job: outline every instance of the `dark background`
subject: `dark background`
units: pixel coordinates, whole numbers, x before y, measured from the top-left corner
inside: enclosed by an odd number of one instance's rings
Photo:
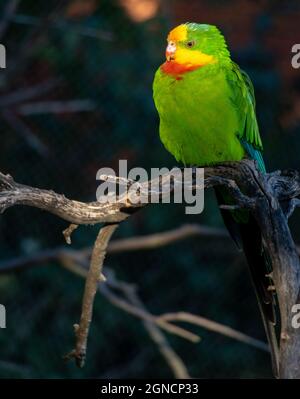
[[[0,6],[0,42],[7,47],[7,68],[0,71],[0,171],[11,174],[18,182],[59,191],[70,198],[95,201],[96,171],[103,166],[117,168],[119,159],[128,159],[129,167],[140,166],[146,168],[176,165],[175,161],[164,149],[158,137],[158,119],[152,99],[152,83],[154,72],[164,59],[167,32],[177,24],[188,21],[217,24],[221,29],[228,41],[234,60],[250,74],[256,90],[257,110],[268,169],[299,168],[300,84],[300,71],[291,67],[291,46],[300,41],[300,5],[298,1],[198,0],[127,0],[15,1],[1,1]],[[80,371],[73,363],[63,363],[62,356],[73,347],[73,325],[79,318],[84,281],[59,266],[59,262],[53,261],[26,268],[18,273],[0,274],[0,302],[7,307],[7,328],[0,331],[0,377],[40,378],[135,377],[171,377],[172,373],[139,320],[117,308],[100,295],[97,296],[86,367]],[[244,260],[228,239],[195,237],[163,248],[108,256],[105,264],[115,271],[117,278],[136,284],[140,296],[149,310],[155,314],[183,310],[223,323],[262,340],[265,336]],[[203,378],[254,378],[271,377],[270,361],[266,353],[223,336],[192,326],[186,326],[203,337],[199,344],[193,344],[175,336],[167,335],[170,343],[185,363],[191,376]],[[0,219],[0,268],[8,260],[64,245],[62,230],[68,225],[56,217],[34,209],[22,207],[9,209]],[[198,216],[186,216],[182,205],[149,206],[132,217],[119,227],[116,238],[148,234],[168,230],[186,223],[198,223],[211,226],[223,226],[212,193],[206,192],[205,212]],[[99,228],[95,227],[79,227],[73,236],[73,248],[81,248],[92,244]],[[300,231],[298,214],[294,214],[291,224],[296,241]]]

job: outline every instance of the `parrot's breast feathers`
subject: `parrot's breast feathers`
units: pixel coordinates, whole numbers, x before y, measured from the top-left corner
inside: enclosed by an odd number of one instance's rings
[[[201,67],[202,65],[183,64],[173,61],[167,61],[163,64],[162,64],[160,68],[163,73],[173,77],[173,78],[177,80],[181,80],[183,77],[181,76],[185,74],[185,73],[193,71]]]

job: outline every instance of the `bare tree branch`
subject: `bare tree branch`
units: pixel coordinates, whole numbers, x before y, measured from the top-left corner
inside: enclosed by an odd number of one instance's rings
[[[175,378],[184,379],[190,378],[187,368],[182,360],[173,349],[170,345],[165,335],[157,325],[155,321],[143,320],[144,327],[148,332],[150,337],[158,347],[160,352],[166,361],[173,373]],[[147,313],[146,307],[138,296],[136,287],[132,284],[125,283],[120,281],[115,278],[113,271],[106,272],[108,277],[107,282],[113,288],[121,290],[124,295],[131,304],[135,307],[139,308]]]
[[[154,316],[148,312],[137,295],[135,287],[131,284],[126,283],[116,279],[111,271],[106,268],[107,279],[105,284],[99,284],[98,288],[102,295],[106,297],[112,304],[120,308],[130,314],[141,319],[144,323],[153,324],[168,332],[195,343],[200,341],[199,337],[180,327],[170,324],[169,321],[185,321],[217,333],[237,340],[243,343],[264,351],[269,352],[267,344],[229,327],[205,318],[185,312],[171,313],[164,314],[160,316]],[[86,278],[87,272],[84,266],[78,259],[66,257],[61,258],[62,265],[72,272],[82,277]],[[127,301],[115,294],[112,289],[120,290],[127,298]],[[156,339],[162,344],[161,339],[156,336]]]
[[[84,203],[68,199],[63,195],[58,194],[52,191],[29,187],[15,182],[11,177],[0,174],[0,188],[2,184],[2,190],[0,190],[0,212],[4,212],[8,208],[14,205],[24,205],[36,207],[45,210],[58,216],[74,224],[117,223],[124,220],[137,210],[149,204],[149,196],[155,194],[157,198],[162,198],[169,195],[178,187],[182,188],[182,172],[179,170],[173,174],[171,179],[169,174],[139,184],[136,190],[127,191],[118,197],[116,201],[107,201],[107,198],[100,198],[98,202]],[[226,185],[230,190],[238,205],[242,207],[253,206],[252,201],[238,189],[236,185],[232,180],[233,171],[236,164],[232,163],[226,168],[217,167],[206,169],[205,187],[211,187],[217,185]],[[227,171],[228,178],[219,176],[221,173],[226,176]],[[9,190],[5,189],[9,180]],[[164,190],[167,185],[168,191]]]
[[[263,246],[269,258],[273,271],[272,276],[278,299],[281,318],[280,353],[279,374],[281,378],[300,378],[300,336],[292,324],[292,309],[295,304],[299,304],[300,298],[300,268],[298,252],[290,233],[287,220],[295,208],[299,205],[300,187],[300,176],[296,171],[278,171],[268,174],[263,174],[257,170],[254,161],[244,160],[240,162],[229,163],[205,169],[204,187],[225,186],[235,201],[231,209],[246,208],[255,218],[260,228],[263,240]],[[149,201],[145,201],[155,191],[157,198],[163,198],[166,192],[162,190],[165,182],[171,182],[168,194],[173,191],[182,180],[179,171],[177,176],[171,180],[169,174],[148,182],[139,183],[136,190],[132,193],[126,192],[118,197],[114,202],[103,202],[101,197],[98,202],[84,203],[68,199],[51,191],[34,188],[16,183],[10,176],[0,174],[0,212],[4,212],[8,208],[15,205],[24,205],[36,207],[52,213],[74,224],[84,224],[107,223],[117,224],[126,219],[136,211],[146,206]],[[80,364],[84,354],[86,342],[85,338],[89,323],[88,318],[83,318],[80,336],[81,345],[75,349],[77,358]],[[179,327],[167,323],[159,318],[156,323],[171,332],[174,327],[178,331]],[[99,253],[95,248],[95,253],[99,256],[101,267],[92,255],[92,263],[98,264],[98,268],[92,270],[101,270],[104,255],[102,249]],[[94,277],[92,286],[95,291],[95,274],[91,272]],[[89,299],[87,308],[91,311],[92,307]],[[110,230],[111,225],[104,228]],[[107,243],[104,239],[106,250]]]
[[[65,268],[86,279],[87,273],[86,264],[88,263],[85,251],[58,249],[53,251],[46,251],[35,257],[34,256],[23,259],[16,260],[12,263],[4,262],[0,266],[0,273],[14,272],[30,266],[51,260],[58,260]],[[198,320],[193,324],[197,324],[212,331],[225,335],[260,349],[265,350],[266,344],[238,331],[199,316]],[[102,294],[116,306],[133,315],[146,321],[158,322],[165,321],[169,314],[161,316],[148,315],[140,308],[125,301],[112,292],[107,288],[100,284],[99,289]],[[121,289],[123,292],[128,293],[129,289],[132,289],[132,284],[122,283],[118,280],[111,278],[110,272],[106,283],[113,288]],[[193,342],[197,342],[199,340],[197,336],[186,336],[184,330],[180,330],[179,334],[177,334],[178,330],[173,330],[171,326],[171,332],[176,334]],[[119,250],[126,251],[126,247],[122,244],[124,240],[114,240],[121,244]],[[180,312],[173,315],[175,320],[178,317],[182,317],[188,313]],[[164,328],[165,324],[164,322],[161,327]],[[191,317],[198,317],[191,315]],[[222,325],[225,329],[221,328]]]
[[[57,78],[52,78],[34,85],[28,87],[20,88],[19,89],[0,96],[0,108],[10,107],[20,103],[31,99],[36,98],[49,92],[55,88],[61,83],[61,79]]]
[[[153,234],[142,236],[134,236],[129,238],[117,239],[110,241],[107,248],[107,254],[113,254],[143,250],[150,250],[170,245],[182,240],[195,236],[206,238],[219,238],[227,240],[230,238],[226,230],[198,224],[185,224],[175,229]],[[66,249],[65,247],[59,247],[38,252],[32,255],[21,256],[0,262],[0,273],[9,273],[17,271],[26,267],[36,265],[58,259],[66,254],[68,256],[89,257],[92,252],[92,247],[88,247],[77,250]],[[71,234],[77,229],[78,225],[72,224],[62,232],[67,243],[71,244]],[[235,252],[235,256],[238,254]]]
[[[94,245],[90,266],[86,280],[82,304],[82,311],[79,325],[75,324],[74,326],[76,338],[76,347],[65,358],[75,358],[76,362],[79,367],[83,367],[85,362],[88,336],[89,332],[89,329],[92,318],[94,299],[97,289],[99,281],[105,281],[105,278],[102,273],[103,264],[108,243],[112,235],[118,226],[118,224],[111,224],[103,227],[100,231]]]
[[[175,313],[170,313],[160,316],[160,319],[167,321],[180,321],[189,323],[197,325],[210,331],[212,331],[252,346],[265,351],[269,353],[269,349],[267,344],[260,341],[236,330],[224,325],[205,318],[200,316],[193,315],[185,312],[179,312]]]
[[[75,224],[70,224],[68,228],[66,228],[63,232],[64,237],[66,241],[66,243],[70,245],[71,243],[71,236],[72,234],[79,226]]]
[[[144,321],[144,325],[149,334],[152,339],[157,345],[160,352],[173,372],[175,378],[182,379],[186,379],[190,378],[187,368],[180,357],[178,355],[172,348],[169,343],[166,337],[154,322]],[[134,289],[125,293],[132,304],[146,310],[145,306],[137,295]]]
[[[147,310],[136,293],[136,289],[133,285],[116,280],[113,273],[109,269],[105,268],[107,277],[107,287],[98,282],[98,289],[103,296],[114,305],[142,320],[150,336],[157,345],[160,351],[173,372],[176,378],[189,378],[188,371],[182,360],[176,353],[169,344],[167,339],[159,328],[164,329],[170,333],[177,335],[192,342],[196,342],[200,339],[195,335],[186,330],[168,323],[169,316],[171,321],[188,321],[204,328],[240,341],[259,349],[268,351],[268,346],[264,343],[238,331],[231,328],[202,317],[183,312],[179,312],[175,314],[166,314],[159,316],[151,315]],[[19,270],[23,268],[51,260],[57,260],[64,268],[86,279],[88,272],[87,267],[88,263],[87,254],[87,250],[71,250],[62,248],[54,250],[45,251],[35,256],[22,258],[0,265],[0,273],[4,273]],[[172,242],[171,237],[175,240],[186,238],[195,233],[218,237],[228,237],[224,230],[195,225],[185,225],[172,231],[143,237],[145,240],[145,249],[154,248],[155,242],[161,244],[157,239],[160,234],[167,238],[164,242],[167,245]],[[133,238],[124,240],[114,240],[115,246],[113,252],[125,251],[134,249],[134,236]],[[120,290],[127,299],[127,301],[113,293],[108,287]],[[143,249],[140,241],[136,249]],[[71,225],[72,229],[70,231],[76,226]]]
[[[150,235],[133,237],[126,239],[115,240],[111,242],[108,248],[108,253],[129,252],[127,251],[146,250],[163,247],[194,236],[199,236],[217,238],[229,238],[228,233],[224,229],[194,224],[185,224],[175,229]]]

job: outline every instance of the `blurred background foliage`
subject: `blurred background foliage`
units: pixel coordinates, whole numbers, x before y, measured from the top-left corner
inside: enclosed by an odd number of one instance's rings
[[[152,81],[155,70],[163,62],[167,31],[184,20],[216,24],[222,29],[228,41],[234,60],[250,74],[256,90],[258,116],[265,149],[266,164],[271,168],[299,168],[300,71],[291,67],[291,46],[299,40],[300,5],[298,1],[238,0],[72,0],[68,1],[14,0],[10,1],[0,0],[0,41],[7,47],[7,68],[0,71],[0,120],[1,126],[0,171],[11,174],[19,182],[62,192],[69,197],[82,200],[94,200],[97,183],[95,178],[98,168],[105,166],[117,169],[119,159],[128,159],[129,167],[142,166],[148,170],[152,167],[172,166],[176,163],[161,145],[158,135],[158,120],[152,99]],[[58,266],[55,261],[12,274],[0,274],[0,302],[7,307],[7,330],[0,330],[0,377],[22,378],[171,377],[171,372],[144,329],[140,321],[114,307],[98,294],[96,302],[86,367],[80,371],[71,363],[63,363],[61,356],[74,346],[72,326],[79,318],[84,281]],[[105,263],[122,279],[138,285],[140,295],[149,310],[155,314],[180,310],[192,312],[231,326],[257,338],[265,339],[261,321],[243,257],[234,253],[234,244],[199,236],[161,249],[108,256]],[[193,377],[208,378],[249,378],[272,377],[268,354],[196,327],[192,329],[203,337],[199,345],[192,344],[173,336],[168,337],[173,347],[182,358]],[[0,219],[0,247],[2,264],[9,259],[64,245],[61,232],[68,225],[54,216],[26,207],[9,209]],[[150,206],[132,217],[119,228],[116,237],[127,237],[168,230],[184,223],[198,223],[214,226],[223,226],[212,193],[207,192],[204,214],[195,217],[185,215],[183,205]],[[73,235],[73,247],[78,248],[92,244],[99,227],[80,227]],[[299,214],[291,222],[296,241],[299,233]]]

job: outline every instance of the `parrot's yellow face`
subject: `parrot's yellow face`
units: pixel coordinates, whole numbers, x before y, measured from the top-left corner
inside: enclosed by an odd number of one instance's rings
[[[204,66],[205,65],[216,62],[215,58],[211,55],[205,53],[201,51],[200,46],[200,42],[199,37],[192,32],[188,30],[187,24],[181,24],[172,30],[169,34],[167,40],[168,44],[166,50],[166,58],[167,62],[174,62],[181,65],[186,65],[192,67]]]

